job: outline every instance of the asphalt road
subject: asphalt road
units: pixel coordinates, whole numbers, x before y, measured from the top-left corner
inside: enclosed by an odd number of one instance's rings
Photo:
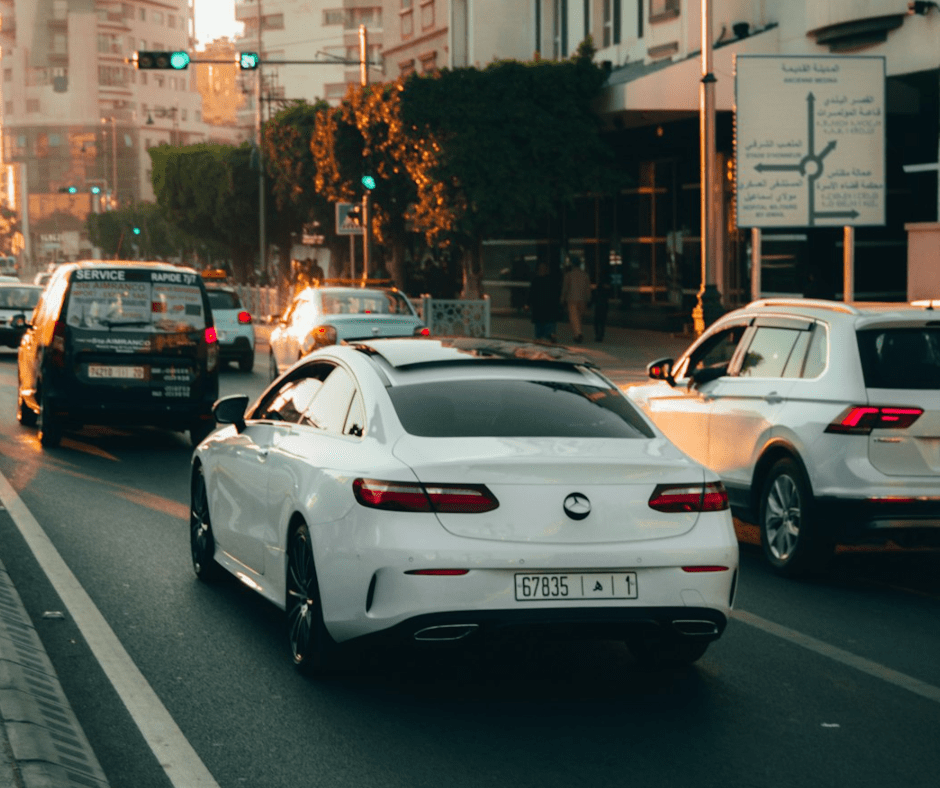
[[[0,352],[0,468],[143,677],[155,695],[122,699],[106,674],[126,669],[101,666],[90,645],[93,641],[45,576],[12,518],[0,511],[0,553],[113,788],[152,788],[184,784],[187,759],[177,752],[171,735],[149,742],[127,707],[148,722],[168,715],[216,785],[228,788],[423,786],[539,788],[601,786],[936,786],[940,757],[936,734],[940,720],[940,554],[931,551],[855,550],[839,552],[830,575],[808,583],[777,579],[763,565],[751,526],[740,524],[742,571],[736,614],[725,635],[694,668],[675,671],[642,671],[620,643],[528,643],[476,652],[410,650],[372,653],[329,680],[309,680],[294,672],[284,642],[282,613],[233,580],[209,587],[194,580],[188,556],[188,442],[184,436],[155,430],[123,431],[91,428],[67,437],[60,449],[42,452],[33,431],[15,422],[15,355]],[[261,392],[265,365],[260,358],[253,376],[230,369],[223,374],[223,392]]]

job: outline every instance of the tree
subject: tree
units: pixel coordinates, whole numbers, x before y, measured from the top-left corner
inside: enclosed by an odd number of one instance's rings
[[[18,214],[5,205],[0,205],[0,253],[7,255],[13,255],[14,240],[20,231],[20,226]]]
[[[139,203],[112,211],[89,215],[86,221],[87,232],[93,245],[100,248],[103,255],[110,258],[163,259],[177,256],[181,249],[191,245],[191,240],[169,227],[156,203]]]

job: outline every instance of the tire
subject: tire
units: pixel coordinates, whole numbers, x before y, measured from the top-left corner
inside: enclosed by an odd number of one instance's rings
[[[53,413],[51,404],[45,393],[41,390],[40,401],[40,411],[37,420],[39,441],[43,448],[53,448],[59,446],[62,436],[62,418]]]
[[[710,641],[686,639],[654,640],[648,640],[628,642],[627,645],[637,662],[646,667],[652,668],[663,667],[680,667],[692,664],[702,657],[706,652]]]
[[[814,497],[804,471],[794,459],[784,458],[775,463],[765,481],[761,492],[759,522],[761,543],[764,554],[776,573],[789,578],[820,571],[825,568],[835,546],[826,540],[820,532],[815,513]]]
[[[254,365],[254,351],[244,354],[239,360],[238,363],[239,370],[244,373],[249,373],[253,371]]]
[[[35,427],[38,420],[37,414],[29,407],[22,396],[18,394],[17,416],[17,420],[22,427]]]
[[[326,629],[323,619],[318,583],[309,531],[305,523],[301,523],[292,533],[289,540],[286,592],[287,634],[295,666],[304,673],[311,675],[320,675],[335,667],[338,648]]]
[[[274,356],[273,351],[269,351],[269,378],[272,382],[278,375],[277,363]]]
[[[216,581],[224,575],[224,571],[214,559],[215,546],[209,511],[207,493],[203,469],[199,465],[194,474],[191,487],[190,533],[191,555],[194,572],[199,580],[206,582]]]

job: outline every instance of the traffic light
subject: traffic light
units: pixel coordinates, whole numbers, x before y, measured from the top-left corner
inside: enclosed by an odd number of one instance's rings
[[[374,177],[370,174],[366,174],[361,177],[361,182],[364,188],[371,191],[376,188],[376,182]]]
[[[136,235],[140,235],[141,231],[139,227],[135,225],[132,229],[133,234]]]
[[[260,64],[260,55],[256,52],[241,52],[239,55],[239,66],[241,70],[253,70],[258,68]]]
[[[190,55],[184,51],[137,51],[133,59],[136,69],[162,69],[183,70],[187,69],[190,62]]]
[[[78,188],[75,186],[70,186],[66,187],[62,187],[57,190],[61,193],[75,194],[78,192]]]
[[[94,185],[96,186],[92,186],[90,190],[92,194],[98,195],[101,191],[101,187]]]

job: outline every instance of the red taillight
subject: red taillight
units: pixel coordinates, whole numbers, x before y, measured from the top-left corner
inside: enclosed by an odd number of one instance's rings
[[[923,413],[923,409],[914,407],[851,406],[844,411],[831,423],[825,429],[826,433],[868,435],[874,429],[903,429],[911,426]]]
[[[59,320],[54,323],[50,347],[50,360],[53,365],[59,367],[63,367],[65,363],[65,343],[66,325],[63,321]]]
[[[649,507],[658,511],[673,513],[716,511],[728,509],[728,499],[726,490],[720,482],[674,485],[665,484],[657,485],[649,500]]]
[[[404,574],[427,576],[462,576],[468,574],[469,570],[467,569],[424,569],[420,570],[407,570]]]
[[[252,320],[251,314],[247,311],[242,310],[237,314],[237,319],[240,324],[251,324]]]
[[[204,332],[205,342],[210,345],[216,343],[218,339],[216,330],[212,327],[207,327]]]
[[[691,566],[683,566],[682,570],[688,573],[704,573],[728,571],[729,567],[718,565],[695,565]]]
[[[415,329],[414,334],[416,336],[423,336],[425,337],[430,336],[430,331],[428,327],[419,327]]]
[[[452,513],[477,513],[490,511],[498,507],[498,501],[484,485],[423,485],[419,483],[387,481],[357,478],[353,483],[353,489],[357,502],[367,507],[398,511]]]

